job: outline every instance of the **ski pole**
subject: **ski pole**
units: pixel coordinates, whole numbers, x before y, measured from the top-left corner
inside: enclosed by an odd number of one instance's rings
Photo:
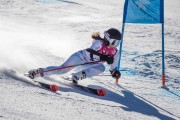
[[[116,79],[115,82],[115,84],[118,84],[119,79]]]
[[[57,70],[61,70],[62,69],[74,67],[83,65],[92,64],[96,64],[100,62],[103,62],[101,61],[92,61],[94,62],[90,62],[79,64],[73,65],[61,67],[62,68],[57,68],[49,70],[43,71],[44,72],[49,72]],[[39,73],[35,73],[37,74],[41,74],[43,72],[37,72]]]

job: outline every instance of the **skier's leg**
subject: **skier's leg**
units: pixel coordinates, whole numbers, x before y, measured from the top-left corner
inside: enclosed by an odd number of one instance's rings
[[[79,64],[85,63],[84,59],[82,58],[82,54],[79,52],[77,52],[73,54],[61,65],[59,66],[50,66],[46,68],[41,68],[29,71],[29,74],[32,74],[33,78],[32,76],[32,79],[36,78],[34,77],[38,77],[42,76],[40,77],[47,76],[57,74],[63,74],[73,69],[73,67],[66,68],[62,69],[58,69],[58,68],[62,68],[66,66],[69,66]],[[35,74],[37,73],[42,73],[40,74]],[[53,70],[56,69],[58,70]]]
[[[85,63],[85,62],[82,58],[81,56],[82,54],[78,52],[75,53],[68,58],[61,66],[51,66],[43,69],[43,71],[47,71],[52,69],[61,68],[68,66],[79,64]],[[74,68],[72,67],[68,67],[70,68],[66,68],[53,71],[49,72],[45,72],[44,75],[60,74],[62,74],[66,73]]]
[[[74,83],[77,83],[78,80],[82,80],[83,79],[92,77],[102,73],[105,71],[105,66],[104,65],[100,63],[101,64],[97,64],[89,68],[83,70],[76,73],[73,73],[72,75],[72,79]]]

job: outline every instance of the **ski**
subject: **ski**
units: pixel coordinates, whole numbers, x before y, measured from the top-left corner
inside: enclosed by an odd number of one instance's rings
[[[106,90],[104,89],[97,89],[89,87],[84,86],[79,84],[72,83],[73,85],[74,86],[86,91],[87,91],[93,94],[100,96],[105,96],[106,94]]]
[[[105,96],[106,94],[106,90],[104,89],[97,89],[85,86],[75,83],[71,83],[73,86],[81,89],[88,92],[93,94],[96,95],[101,96]],[[41,82],[35,80],[31,80],[36,83],[37,83],[42,87],[49,90],[54,92],[58,91],[58,87],[59,88],[57,85],[53,84],[49,84]],[[28,77],[28,73],[23,74],[27,77]],[[70,81],[70,80],[65,79],[65,80]]]
[[[39,86],[51,91],[55,92],[58,91],[58,86],[54,84],[49,84],[41,82],[34,80],[32,80],[33,82],[38,83]],[[23,74],[27,77],[29,77],[29,74],[27,73]]]
[[[106,90],[104,89],[97,89],[89,87],[84,86],[77,83],[71,83],[72,85],[81,89],[90,93],[100,96],[105,96],[106,94]],[[65,77],[62,77],[62,79],[72,82],[71,78],[67,76],[63,76]]]
[[[49,90],[54,92],[58,91],[58,86],[54,84],[49,84],[37,81],[34,81],[38,83],[43,87]]]

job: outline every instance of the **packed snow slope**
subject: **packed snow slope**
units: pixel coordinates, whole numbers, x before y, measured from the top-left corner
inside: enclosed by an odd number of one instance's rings
[[[32,0],[0,0],[0,120],[78,120],[142,120],[171,120],[180,119],[180,57],[180,13],[179,0],[165,0],[165,49],[166,75],[166,84],[170,91],[161,88],[161,29],[160,25],[134,25],[130,24],[126,25],[124,38],[122,59],[121,64],[123,70],[121,79],[119,81],[119,85],[114,84],[114,79],[108,76],[108,65],[105,75],[98,76],[81,81],[78,83],[96,88],[103,88],[107,90],[107,95],[103,97],[99,97],[73,87],[67,86],[68,82],[62,79],[62,76],[52,76],[44,79],[40,77],[36,80],[48,83],[54,83],[58,85],[60,90],[56,93],[54,93],[39,87],[29,79],[23,76],[24,73],[32,69],[62,64],[70,55],[76,51],[87,48],[91,45],[92,40],[90,37],[92,33],[98,31],[102,33],[109,28],[114,27],[121,30],[124,0]]]

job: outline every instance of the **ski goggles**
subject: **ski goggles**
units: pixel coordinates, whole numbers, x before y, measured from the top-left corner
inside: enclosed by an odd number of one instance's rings
[[[121,40],[111,39],[107,41],[111,42],[109,43],[112,45],[116,47],[119,45],[120,41]]]
[[[105,30],[104,35],[105,38],[109,43],[110,44],[116,47],[120,44],[120,40],[114,39],[110,39],[109,36],[110,36]]]

